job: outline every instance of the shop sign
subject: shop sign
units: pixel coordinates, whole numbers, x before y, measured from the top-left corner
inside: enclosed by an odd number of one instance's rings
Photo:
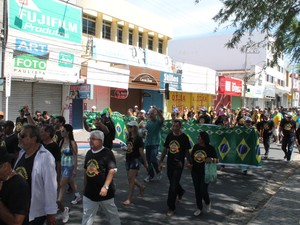
[[[181,90],[181,74],[177,74],[164,72],[160,72],[160,89],[165,89],[165,84],[168,83],[169,83],[169,89],[172,90]]]
[[[223,76],[219,76],[219,86],[218,93],[220,94],[234,96],[241,96],[242,94],[242,80],[237,79],[229,77]]]
[[[81,8],[66,2],[53,0],[48,0],[46,5],[44,1],[38,0],[9,0],[8,3],[9,23],[9,27],[18,30],[29,33],[53,38],[67,41],[69,42],[81,44],[82,28],[82,10]]]
[[[129,91],[126,89],[116,88],[118,89],[113,90],[113,93],[111,97],[119,99],[126,99],[128,97]]]
[[[148,74],[141,74],[139,75],[135,78],[132,80],[132,82],[139,83],[154,85],[157,85],[157,82],[154,77]]]
[[[83,85],[70,85],[70,89],[69,98],[74,99],[89,99],[91,95],[91,86],[87,84]]]

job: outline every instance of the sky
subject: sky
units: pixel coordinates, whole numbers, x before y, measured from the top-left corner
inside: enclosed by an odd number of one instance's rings
[[[128,2],[137,6],[141,8],[147,9],[150,13],[156,14],[169,20],[173,26],[173,39],[180,39],[186,37],[192,37],[205,35],[213,33],[218,24],[214,22],[212,18],[216,15],[221,8],[223,4],[218,0],[202,0],[197,4],[195,4],[194,0],[127,0]],[[225,30],[220,30],[217,32],[222,32]]]

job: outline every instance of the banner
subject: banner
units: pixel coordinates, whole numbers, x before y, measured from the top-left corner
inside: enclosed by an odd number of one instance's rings
[[[251,127],[236,127],[230,128],[213,125],[198,125],[195,121],[191,120],[192,121],[183,121],[183,131],[189,138],[192,147],[197,141],[198,132],[205,131],[209,134],[210,140],[210,144],[215,147],[219,160],[220,165],[240,166],[261,167],[262,165],[258,135],[257,130]],[[125,116],[117,112],[113,112],[109,115],[115,124],[116,132],[116,139],[120,140],[121,142],[126,143],[128,132],[126,125],[130,120],[136,120],[136,117],[131,117]],[[164,141],[169,132],[171,132],[172,124],[172,120],[166,120],[162,129],[161,136],[161,149],[162,151]],[[88,123],[93,126],[96,116],[101,116],[105,110],[101,112],[91,112],[85,111],[85,115],[88,119]]]
[[[197,137],[200,131],[205,131],[209,134],[210,140],[210,144],[216,149],[218,156],[220,165],[242,166],[257,167],[261,167],[262,163],[260,154],[260,150],[258,134],[255,128],[240,127],[236,127],[230,128],[220,126],[212,125],[204,125],[206,124],[199,125],[194,121],[183,121],[183,131],[189,138],[191,145],[192,146],[198,142]],[[164,125],[162,133],[162,141],[161,146],[163,146],[163,143],[167,135],[171,130],[172,124],[172,120],[167,120]]]

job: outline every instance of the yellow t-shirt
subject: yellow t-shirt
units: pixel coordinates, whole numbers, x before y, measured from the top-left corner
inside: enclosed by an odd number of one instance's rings
[[[279,113],[273,117],[273,121],[274,121],[276,127],[280,125],[281,119],[281,117]]]

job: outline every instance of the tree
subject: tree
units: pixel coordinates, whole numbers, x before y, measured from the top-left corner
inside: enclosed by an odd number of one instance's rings
[[[235,29],[232,38],[225,44],[229,48],[234,48],[240,41],[244,35],[250,35],[257,31],[264,34],[264,39],[256,44],[261,45],[272,44],[274,49],[273,56],[273,64],[276,64],[276,59],[280,57],[282,53],[289,55],[291,59],[291,62],[300,63],[300,24],[299,20],[300,12],[300,0],[222,0],[224,5],[217,14],[212,18],[220,25],[226,25],[226,27],[231,27]],[[195,3],[199,3],[201,0],[195,0]]]

